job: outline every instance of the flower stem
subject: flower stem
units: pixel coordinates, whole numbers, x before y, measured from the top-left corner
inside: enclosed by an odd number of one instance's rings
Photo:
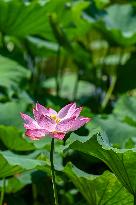
[[[53,186],[54,198],[54,204],[57,205],[58,205],[58,199],[56,186],[55,179],[55,175],[54,164],[53,159],[54,145],[54,138],[52,138],[51,145],[50,157],[51,167],[52,181]]]
[[[3,186],[2,187],[0,201],[0,205],[4,204],[3,203],[4,196],[5,188],[5,178],[3,178]]]

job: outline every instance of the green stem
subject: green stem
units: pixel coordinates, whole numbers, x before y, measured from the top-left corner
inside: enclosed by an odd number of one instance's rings
[[[75,101],[77,97],[78,88],[79,84],[80,77],[79,70],[77,73],[77,77],[75,83],[73,93],[73,101]]]
[[[106,107],[109,101],[115,86],[117,78],[116,75],[113,75],[111,78],[111,84],[106,94],[102,103],[101,109],[104,110]]]
[[[1,192],[0,205],[4,204],[3,203],[4,198],[5,186],[5,177],[3,180],[3,184]]]
[[[54,198],[54,204],[57,205],[58,205],[58,199],[56,186],[55,179],[54,163],[53,160],[54,146],[54,138],[52,138],[51,145],[50,157],[51,167],[52,181],[53,186]]]
[[[56,82],[56,95],[59,96],[60,88],[59,76],[60,68],[60,50],[61,52],[60,46],[59,46],[56,58],[56,74],[55,78]]]

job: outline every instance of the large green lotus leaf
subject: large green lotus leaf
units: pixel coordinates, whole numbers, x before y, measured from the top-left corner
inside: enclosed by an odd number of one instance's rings
[[[43,5],[39,3],[34,2],[32,3],[25,3],[22,1],[15,0],[7,1],[4,0],[0,1],[0,22],[1,32],[11,35],[20,36],[24,36],[33,34],[37,34],[43,32],[48,32],[49,30],[49,26],[47,14],[48,12],[48,1],[45,1],[45,3]]]
[[[18,85],[19,84],[25,82],[23,81],[29,78],[31,73],[29,73],[31,72],[20,65],[16,62],[12,60],[11,60],[8,58],[1,56],[0,57],[0,86],[2,86],[8,88],[17,87]]]
[[[97,126],[92,123],[92,133],[90,132],[90,136],[84,137],[80,137],[74,134],[72,134],[68,140],[68,145],[66,145],[71,147],[71,148],[96,157],[100,159],[106,163],[120,181],[128,190],[128,191],[134,195],[136,194],[136,148],[128,149],[120,149],[114,148],[110,142],[110,137],[108,136]],[[99,133],[93,136],[91,135],[93,134],[95,130],[95,133]],[[93,128],[96,126],[98,128]]]
[[[132,123],[136,125],[136,96],[132,96],[124,95],[122,96],[121,96],[117,102],[113,112],[114,113],[116,114],[118,118],[122,120],[127,122],[128,120],[134,122]]]
[[[90,205],[111,205],[115,204],[120,205],[127,205],[125,204],[132,205],[133,203],[133,196],[129,193],[127,191],[121,184],[117,179],[114,174],[113,174],[108,171],[104,172],[102,175],[98,176],[94,175],[90,175],[80,170],[70,163],[68,164],[67,164],[64,170],[64,171],[75,185],[79,190],[82,194],[88,203]]]
[[[130,45],[135,43],[136,41],[136,20],[135,9],[130,4],[118,5],[120,4],[117,4],[110,6],[106,9],[106,14],[99,18],[102,20],[100,24],[99,23],[99,28],[106,34],[108,34],[107,37],[115,41],[119,44],[124,45]],[[101,23],[103,22],[104,24]]]
[[[83,33],[84,33],[85,28],[85,26],[83,30],[79,24],[80,23],[82,23],[82,25],[86,24],[81,17],[82,10],[86,8],[89,5],[88,2],[83,2],[71,3],[71,1],[65,0],[64,1],[60,0],[48,0],[41,2],[40,0],[31,2],[24,3],[23,1],[14,0],[8,1],[4,0],[0,1],[0,29],[2,33],[7,33],[5,34],[12,35],[22,37],[30,35],[40,35],[45,37],[49,39],[54,39],[54,35],[53,35],[49,20],[49,15],[54,15],[57,20],[66,31],[69,31],[69,34],[72,38],[74,34],[78,34],[79,36],[79,31]],[[70,25],[72,24],[73,26]]]
[[[29,157],[31,156],[23,155],[18,155],[13,153],[9,151],[0,151],[0,178],[4,178],[8,176],[14,175],[22,172],[30,170],[43,168],[46,164],[44,161],[34,159],[30,158]]]
[[[27,173],[18,174],[13,177],[9,178],[10,179],[5,179],[5,192],[8,193],[14,193],[20,190],[27,185],[32,183],[31,177],[31,173],[29,172],[25,172]],[[2,189],[3,185],[3,180],[0,180],[0,189]]]

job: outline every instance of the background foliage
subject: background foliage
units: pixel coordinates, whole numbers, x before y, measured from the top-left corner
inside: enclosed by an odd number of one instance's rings
[[[59,0],[1,0],[0,3],[0,149],[0,189],[2,194],[5,190],[4,205],[44,205],[53,205],[49,155],[51,139],[47,137],[39,141],[30,141],[24,134],[23,122],[20,117],[20,112],[31,114],[32,108],[37,101],[46,106],[58,110],[63,106],[71,101],[75,101],[84,107],[82,114],[92,118],[92,121],[85,127],[71,134],[69,138],[66,142],[56,141],[55,148],[55,167],[57,175],[57,185],[60,205],[111,205],[115,204],[120,205],[131,205],[136,203],[136,102],[136,25],[136,4],[134,0],[129,1],[127,0]]]

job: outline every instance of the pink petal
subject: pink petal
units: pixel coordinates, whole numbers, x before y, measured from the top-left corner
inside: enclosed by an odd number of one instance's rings
[[[28,129],[34,129],[39,128],[39,126],[37,122],[29,116],[23,113],[20,113],[22,118],[24,119],[26,123],[24,125],[25,128]]]
[[[72,128],[73,124],[74,123],[76,118],[75,117],[71,117],[71,118],[66,119],[58,123],[56,127],[56,131],[60,132],[64,132],[64,133],[68,131]]]
[[[49,109],[46,108],[38,103],[36,103],[36,107],[35,108],[37,112],[38,110],[39,115],[48,115],[49,117]]]
[[[91,120],[90,118],[82,117],[78,117],[73,124],[70,130],[71,131],[77,130],[78,129],[82,126],[87,123]]]
[[[50,117],[52,115],[56,115],[57,117],[57,112],[53,109],[52,108],[48,108],[49,113]]]
[[[37,108],[33,108],[33,114],[36,121],[40,121],[39,120],[41,116],[41,113],[40,112],[35,109]]]
[[[27,122],[25,123],[29,123],[33,122],[33,119],[29,116],[23,113],[20,113],[21,117]]]
[[[25,133],[25,135],[29,137],[30,139],[35,140],[41,139],[43,137],[48,134],[50,133],[46,130],[42,129],[41,130],[39,129],[32,129],[34,130],[27,129]]]
[[[78,129],[86,123],[90,121],[90,118],[78,117],[79,118],[72,117],[71,118],[64,120],[59,123],[58,124],[56,128],[57,131],[60,132],[66,132],[73,131]]]
[[[41,115],[41,116],[38,123],[40,126],[41,127],[44,129],[48,130],[50,132],[54,131],[56,126],[56,122],[54,120],[47,116]]]
[[[57,115],[57,112],[51,108],[46,108],[38,103],[37,103],[35,108],[33,109],[33,113],[36,120],[39,121],[39,119],[41,116],[42,115],[46,116]]]
[[[69,117],[72,116],[70,115],[74,113],[76,109],[74,108],[76,108],[76,104],[75,103],[71,103],[67,105],[61,109],[58,113],[58,117],[62,119],[63,118],[67,116],[69,112]]]
[[[79,107],[79,109],[78,107],[72,115],[73,116],[75,116],[77,118],[80,114],[81,110],[82,112],[82,107]]]
[[[51,133],[51,135],[54,139],[55,138],[62,140],[65,136],[65,133],[53,132],[55,133]]]

